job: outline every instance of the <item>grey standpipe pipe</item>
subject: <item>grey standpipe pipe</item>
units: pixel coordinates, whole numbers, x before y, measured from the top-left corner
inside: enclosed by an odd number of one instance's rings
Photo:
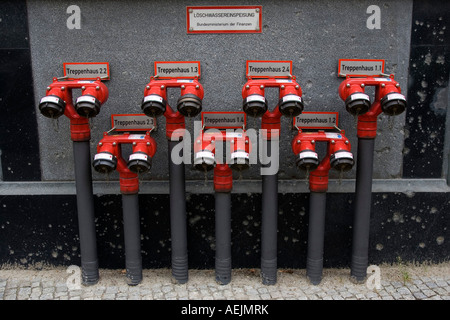
[[[82,281],[83,285],[93,285],[97,283],[99,279],[99,270],[97,254],[96,232],[95,227],[94,199],[93,194],[90,150],[90,145],[89,141],[73,141],[74,164],[77,201],[77,208],[79,229]]]
[[[275,174],[262,176],[262,212],[261,235],[261,271],[262,283],[266,285],[274,285],[277,281],[277,226],[278,204],[278,175],[276,172]],[[265,144],[267,149],[266,155],[271,158],[271,144],[269,139]],[[271,166],[269,164],[262,166]]]
[[[171,155],[173,148],[180,142],[168,140],[169,146],[169,165],[170,187],[170,214],[171,236],[172,268],[172,276],[181,284],[188,282],[188,263],[187,240],[187,234],[185,192],[185,172],[184,163],[178,164],[173,163]]]
[[[369,237],[372,191],[373,155],[375,139],[358,138],[357,167],[356,182],[355,211],[353,225],[353,234],[351,268],[351,278],[358,282],[363,282],[367,277]]]
[[[215,265],[215,276],[217,282],[223,285],[230,283],[231,279],[231,205],[231,192],[215,192],[215,230],[216,242]]]
[[[321,282],[323,270],[323,258],[324,236],[325,223],[326,201],[326,192],[310,192],[310,203],[309,214],[308,235],[307,259],[306,274],[312,284],[317,285]]]
[[[138,194],[122,194],[123,219],[126,267],[126,271],[127,283],[130,285],[136,285],[140,283],[143,277],[142,274],[141,239],[140,229],[139,206]]]

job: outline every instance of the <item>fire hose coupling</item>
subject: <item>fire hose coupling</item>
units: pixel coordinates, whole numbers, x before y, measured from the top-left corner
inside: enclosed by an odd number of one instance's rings
[[[280,79],[270,78],[266,79],[249,79],[242,89],[243,105],[243,111],[247,113],[249,116],[256,117],[262,117],[268,109],[268,103],[265,97],[265,87],[274,87],[279,88],[279,95],[278,108],[280,113],[285,116],[292,117],[298,116],[303,111],[304,105],[302,97],[302,91],[299,85],[295,80],[295,78],[291,79]]]
[[[333,133],[320,131],[318,132],[302,132],[300,129],[297,135],[292,142],[292,150],[297,157],[296,162],[298,168],[309,172],[312,171],[311,176],[320,176],[314,173],[314,172],[318,170],[323,172],[328,177],[328,171],[332,168],[338,171],[343,172],[351,170],[354,164],[353,154],[351,152],[351,145],[349,141],[345,136],[345,132],[343,130],[339,133]],[[315,149],[317,142],[327,142],[327,154],[321,162]]]
[[[121,192],[127,194],[137,193],[139,186],[137,174],[147,172],[151,169],[152,159],[156,151],[156,141],[151,137],[149,131],[145,134],[130,134],[128,133],[116,135],[108,135],[105,131],[103,139],[97,144],[97,153],[94,157],[93,166],[96,171],[100,173],[108,174],[115,170],[119,171],[120,177]],[[126,162],[121,155],[121,146],[124,144],[132,144],[132,153]]]
[[[216,153],[219,153],[217,145],[221,147],[224,142],[229,144],[229,148],[230,160],[228,164],[232,170],[241,171],[248,169],[250,161],[251,144],[249,139],[245,132],[230,132],[214,130],[210,131],[202,131],[195,141],[194,146],[194,169],[204,172],[209,171],[224,162],[220,159],[216,159]]]
[[[200,113],[202,109],[202,100],[204,95],[204,91],[202,86],[196,78],[190,79],[164,79],[158,80],[152,77],[144,90],[144,97],[141,106],[143,112],[150,117],[158,117],[164,114],[168,106],[167,99],[167,88],[172,87],[181,89],[179,98],[177,102],[177,109],[183,116],[190,117],[194,117]]]
[[[339,90],[339,94],[342,100],[344,100],[347,111],[352,114],[357,116],[362,115],[368,112],[378,103],[380,104],[382,110],[371,110],[375,113],[379,113],[377,115],[382,112],[390,116],[398,115],[404,112],[407,105],[405,96],[401,93],[401,89],[399,83],[395,81],[392,74],[389,78],[370,77],[354,78],[349,77],[341,83]],[[367,86],[371,86],[375,87],[375,99],[371,105],[369,96],[365,93],[365,89]]]
[[[63,98],[60,97],[52,94],[53,95],[48,95],[44,97],[40,100],[39,107],[41,114],[48,118],[54,118],[54,119],[58,118],[64,114],[66,103]]]
[[[107,87],[98,79],[94,81],[71,80],[63,81],[58,81],[57,78],[53,78],[53,83],[48,86],[46,96],[41,99],[39,105],[39,109],[42,114],[49,118],[57,118],[65,114],[70,118],[76,118],[76,114],[83,117],[88,118],[94,117],[99,113],[101,105],[107,101],[109,93]],[[73,104],[72,97],[72,89],[81,89],[82,95],[76,99],[75,104]],[[69,108],[68,112],[65,111]]]

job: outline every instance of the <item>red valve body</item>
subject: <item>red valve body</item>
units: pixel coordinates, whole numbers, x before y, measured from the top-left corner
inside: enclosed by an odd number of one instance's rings
[[[167,88],[181,88],[181,96],[188,94],[196,95],[201,100],[204,96],[204,90],[197,78],[191,79],[164,79],[158,80],[153,77],[152,76],[150,81],[146,86],[144,92],[144,96],[155,95],[162,97],[167,102]],[[175,131],[178,129],[185,129],[185,118],[179,111],[175,111],[166,103],[166,110],[164,114],[166,121],[166,135],[167,139],[178,140],[184,136],[184,130]]]
[[[230,132],[214,130],[212,131],[201,132],[197,138],[194,145],[194,152],[209,151],[215,153],[216,144],[217,140],[222,142],[226,141],[230,141],[230,153],[239,152],[244,152],[248,155],[251,151],[251,144],[249,139],[245,132]],[[231,192],[233,184],[232,170],[228,164],[224,163],[217,163],[214,168],[214,190],[217,192]]]
[[[152,158],[155,155],[157,146],[155,140],[151,137],[149,132],[142,134],[131,134],[127,133],[118,135],[109,135],[105,132],[103,137],[97,145],[97,153],[108,153],[113,155],[117,160],[117,165],[116,170],[119,172],[120,186],[121,193],[126,194],[136,194],[139,190],[139,182],[137,174],[129,170],[126,162],[123,158],[121,152],[121,146],[124,144],[132,144],[133,153],[137,153],[142,152]]]
[[[327,153],[320,163],[318,167],[309,174],[309,186],[311,191],[316,192],[326,192],[328,188],[328,180],[329,170],[331,169],[330,160],[331,155],[338,153],[336,152],[344,151],[351,152],[351,145],[349,140],[345,137],[345,133],[343,130],[339,133],[330,133],[321,131],[317,132],[304,132],[300,130],[299,131],[292,141],[292,150],[297,157],[302,151],[315,151],[315,146],[317,142],[327,142]]]
[[[243,87],[242,92],[242,98],[245,99],[251,95],[259,95],[263,97],[265,96],[265,87],[272,87],[279,88],[279,99],[283,99],[287,95],[292,94],[302,97],[302,91],[300,85],[295,80],[295,78],[289,79],[284,79],[269,78],[265,79],[249,79]],[[269,140],[273,138],[279,138],[279,133],[281,128],[280,121],[282,115],[277,104],[277,107],[272,111],[267,110],[262,117],[261,127],[264,139]]]
[[[213,180],[214,184],[214,190],[217,192],[231,192],[233,184],[232,170],[231,169],[227,164],[217,164],[214,169],[214,176]]]
[[[280,120],[282,115],[277,105],[277,107],[272,111],[266,111],[262,117],[261,127],[262,131],[263,139],[265,140],[278,139],[281,127],[281,122]]]
[[[109,93],[107,87],[98,79],[94,81],[71,80],[65,81],[58,81],[57,78],[53,78],[53,83],[48,86],[46,97],[51,95],[56,96],[65,101],[66,105],[64,112],[64,115],[69,118],[70,122],[71,140],[76,141],[90,141],[90,130],[89,119],[81,116],[76,112],[73,103],[72,89],[82,89],[82,95],[90,95],[98,99],[101,104],[105,103],[107,101]]]
[[[357,131],[357,136],[360,138],[375,138],[377,130],[377,118],[382,112],[380,100],[389,93],[401,93],[400,87],[397,81],[394,80],[393,75],[388,78],[379,78],[373,77],[355,78],[349,77],[340,84],[339,89],[339,94],[342,100],[346,100],[352,93],[364,93],[365,87],[370,86],[375,87],[375,98],[368,112],[358,116]]]

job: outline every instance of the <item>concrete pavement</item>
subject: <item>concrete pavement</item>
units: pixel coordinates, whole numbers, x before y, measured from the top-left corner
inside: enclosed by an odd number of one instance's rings
[[[306,278],[306,271],[301,269],[279,269],[277,285],[267,286],[262,284],[259,275],[259,269],[233,269],[231,284],[221,285],[214,281],[214,270],[189,270],[189,281],[185,284],[178,284],[173,281],[170,269],[144,270],[142,283],[136,286],[127,286],[124,270],[100,270],[100,280],[95,286],[79,286],[79,268],[75,266],[70,269],[63,267],[39,270],[28,270],[4,267],[0,269],[0,300],[430,300],[450,300],[450,263],[412,266],[401,265],[373,267],[374,271],[364,284],[356,284],[349,280],[350,271],[346,269],[325,269],[322,282],[314,287]]]

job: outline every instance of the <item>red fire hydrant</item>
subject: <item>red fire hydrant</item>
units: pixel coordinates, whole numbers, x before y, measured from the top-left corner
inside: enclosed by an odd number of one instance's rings
[[[170,204],[171,238],[172,272],[173,277],[180,283],[186,283],[188,279],[187,227],[186,220],[186,203],[180,199],[185,199],[185,172],[184,163],[178,164],[174,162],[171,156],[172,152],[179,142],[183,137],[185,133],[185,117],[193,117],[200,113],[202,109],[202,101],[204,94],[203,87],[199,82],[197,77],[190,79],[160,79],[152,76],[144,91],[144,97],[142,101],[141,108],[144,113],[151,117],[158,117],[164,115],[166,119],[166,136],[168,140]],[[177,102],[177,111],[174,111],[167,102],[167,88],[180,88],[180,96]]]
[[[288,78],[248,78],[242,89],[243,109],[249,116],[256,117],[262,117],[261,124],[263,142],[266,144],[261,147],[266,149],[266,155],[271,155],[275,153],[278,158],[278,151],[271,147],[273,141],[278,141],[281,127],[281,116],[296,117],[303,111],[304,106],[302,96],[302,90],[300,86],[296,81],[296,76]],[[263,284],[272,285],[276,283],[277,275],[277,227],[278,205],[278,177],[276,173],[262,175],[262,203],[261,244],[261,276]],[[278,88],[279,92],[279,100],[275,108],[271,112],[268,108],[268,104],[265,95],[265,89],[269,87]],[[267,165],[263,163],[263,168]]]
[[[323,251],[325,222],[326,202],[326,193],[328,189],[329,175],[330,168],[342,172],[350,170],[354,164],[353,156],[351,152],[351,145],[349,141],[345,136],[344,130],[338,133],[321,131],[317,132],[303,132],[300,129],[298,133],[292,141],[292,149],[297,158],[296,163],[299,168],[303,170],[312,171],[309,176],[310,198],[308,232],[307,265],[307,276],[311,282],[316,285],[321,282],[323,270]],[[317,142],[323,142],[327,143],[327,154],[320,162],[315,150]]]
[[[138,190],[139,192],[139,179],[138,174],[148,172],[151,167],[151,161],[156,152],[156,142],[150,135],[150,131],[143,134],[131,134],[127,133],[115,135],[109,135],[106,131],[103,137],[97,146],[97,153],[94,158],[93,165],[94,169],[101,173],[109,173],[115,170],[119,171],[120,185],[120,189],[122,196],[123,217],[126,267],[126,276],[129,285],[138,285],[142,280],[142,271],[141,242],[139,211]],[[132,152],[126,162],[122,155],[122,146],[126,144],[132,144]]]
[[[233,185],[233,181],[232,170],[239,171],[248,169],[250,161],[251,144],[249,138],[244,131],[236,131],[232,132],[222,131],[215,129],[208,129],[210,130],[200,132],[194,143],[194,167],[198,170],[204,172],[214,169],[215,211],[215,234],[216,238],[215,269],[215,277],[217,282],[221,284],[228,284],[231,280],[231,193]],[[229,144],[226,157],[230,154],[229,161],[223,161],[223,143]]]
[[[89,141],[91,137],[89,118],[95,117],[99,113],[101,105],[108,100],[108,89],[98,78],[94,81],[74,80],[60,81],[55,77],[52,84],[47,87],[46,96],[41,99],[39,105],[40,112],[46,117],[56,119],[64,115],[69,118],[71,138],[73,145],[75,180],[77,200],[77,210],[79,230],[82,277],[83,284],[90,285],[97,283],[99,279],[99,274],[96,239],[94,206],[91,165],[90,146]],[[73,89],[81,89],[81,95],[73,102]]]
[[[364,282],[367,275],[370,220],[372,184],[373,163],[373,159],[375,140],[377,133],[377,119],[380,114],[384,113],[389,116],[399,115],[405,111],[407,104],[405,96],[401,93],[400,84],[394,80],[394,76],[392,75],[387,78],[381,77],[362,77],[356,78],[348,77],[343,81],[339,87],[339,94],[342,100],[344,100],[347,111],[354,115],[358,116],[357,128],[358,144],[356,183],[355,210],[353,226],[353,242],[351,264],[351,278],[357,282]],[[371,104],[369,96],[364,91],[367,86],[371,86],[375,88],[375,96]]]

